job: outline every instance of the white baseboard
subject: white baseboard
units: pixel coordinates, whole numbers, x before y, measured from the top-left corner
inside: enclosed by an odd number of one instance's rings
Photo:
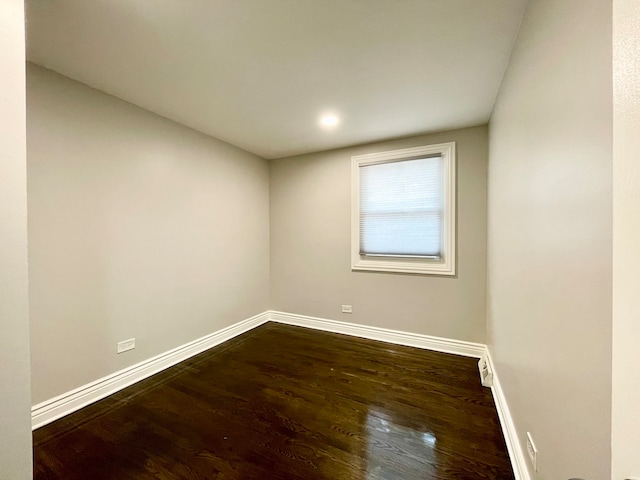
[[[348,335],[402,345],[477,358],[486,355],[494,374],[492,391],[516,480],[531,480],[526,461],[505,397],[500,385],[499,377],[487,346],[482,344],[368,326],[277,311],[267,311],[203,337],[46,401],[32,407],[32,428],[36,429],[136,383],[265,323],[270,321]]]
[[[523,450],[520,444],[516,430],[491,356],[487,346],[483,344],[417,334],[326,319],[276,311],[270,311],[269,320],[281,323],[354,336],[442,352],[477,358],[486,355],[488,362],[493,373],[493,384],[491,388],[508,452],[516,480],[531,480]]]
[[[31,408],[32,428],[36,429],[69,414],[168,368],[267,322],[269,318],[269,312],[265,312],[188,343],[85,385],[36,405]]]
[[[516,480],[531,480],[523,448],[521,444],[503,391],[501,387],[500,380],[488,348],[486,348],[486,357],[491,369],[493,372],[493,381],[492,392],[503,433]]]
[[[270,317],[271,321],[321,330],[402,345],[471,357],[479,358],[486,352],[486,346],[482,344],[419,334],[405,332],[326,319],[276,311],[270,311]]]

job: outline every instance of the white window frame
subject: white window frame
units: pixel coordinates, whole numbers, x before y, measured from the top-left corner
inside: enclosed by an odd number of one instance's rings
[[[362,155],[352,156],[351,171],[352,190],[351,195],[351,269],[358,271],[372,271],[452,276],[456,274],[456,167],[455,142],[437,144]],[[412,159],[422,156],[441,156],[443,161],[443,172],[444,186],[443,193],[444,207],[442,239],[442,255],[439,259],[398,257],[390,256],[365,256],[360,254],[360,167],[363,166]]]

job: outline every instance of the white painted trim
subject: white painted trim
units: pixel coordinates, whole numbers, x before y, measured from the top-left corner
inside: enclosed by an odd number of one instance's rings
[[[482,357],[487,347],[483,344],[406,332],[344,322],[283,312],[271,311],[270,316],[271,321],[349,335],[396,344],[409,346],[441,352],[477,358]]]
[[[277,311],[267,311],[260,314],[188,343],[147,360],[48,400],[32,407],[32,428],[36,429],[123,389],[263,324],[270,321],[408,346],[476,358],[486,357],[493,374],[493,383],[492,392],[516,480],[531,480],[524,453],[501,386],[489,349],[483,344],[393,330]]]
[[[31,408],[32,428],[36,429],[110,395],[207,350],[267,322],[269,318],[269,312],[265,312],[178,347],[85,385],[36,405]]]
[[[490,350],[486,346],[486,357],[490,368],[493,373],[493,385],[491,388],[502,430],[516,480],[531,480],[524,451],[521,444],[503,391],[501,387],[500,380],[491,356]]]
[[[456,274],[456,147],[455,142],[444,143],[355,156],[351,156],[351,264],[352,270],[361,271],[373,271],[452,276]],[[444,195],[443,202],[444,211],[442,239],[442,258],[438,259],[379,257],[371,257],[360,255],[360,166],[385,163],[422,156],[438,155],[442,157],[444,170]]]
[[[516,480],[531,480],[524,453],[512,418],[488,347],[483,344],[405,332],[326,319],[284,312],[270,311],[269,320],[276,322],[365,338],[403,345],[476,358],[485,357],[493,374],[493,385],[491,389],[508,452]]]

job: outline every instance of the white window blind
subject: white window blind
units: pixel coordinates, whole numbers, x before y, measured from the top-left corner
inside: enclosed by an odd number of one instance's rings
[[[443,193],[444,189],[443,160],[441,156],[430,157],[359,166],[360,188],[359,200],[360,238],[360,255],[369,256],[386,256],[442,258],[442,245],[444,204]]]

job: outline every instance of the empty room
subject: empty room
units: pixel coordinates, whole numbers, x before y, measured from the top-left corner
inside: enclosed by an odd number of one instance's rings
[[[640,269],[640,2],[634,0],[96,0],[3,0],[0,4],[0,433],[0,480],[56,479],[527,480],[640,480],[640,298],[637,294]]]

